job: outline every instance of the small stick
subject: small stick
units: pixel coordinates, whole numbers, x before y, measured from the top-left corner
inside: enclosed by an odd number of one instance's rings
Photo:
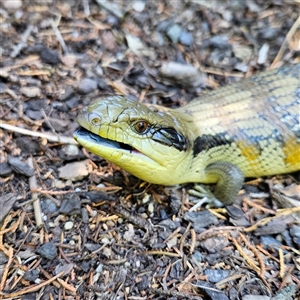
[[[300,15],[295,22],[286,36],[282,44],[278,53],[270,67],[270,69],[274,68],[275,65],[279,62],[282,57],[282,56],[287,44],[290,40],[296,31],[298,27],[300,24]]]
[[[25,129],[19,127],[4,123],[5,122],[0,121],[0,128],[26,135],[37,137],[44,138],[51,142],[58,142],[64,144],[69,144],[78,145],[78,144],[73,138],[64,136],[54,135],[47,133],[36,132]]]
[[[36,223],[36,225],[39,229],[43,224],[42,215],[40,203],[38,195],[38,193],[34,192],[32,192],[33,205]],[[29,182],[30,188],[36,189],[37,187],[37,183],[35,175],[34,175],[29,178]],[[32,156],[28,160],[28,165],[33,168],[34,168]]]

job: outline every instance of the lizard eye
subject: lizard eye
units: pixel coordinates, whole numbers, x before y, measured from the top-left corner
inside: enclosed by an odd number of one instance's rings
[[[149,129],[150,127],[148,123],[149,122],[147,122],[143,120],[140,120],[136,122],[133,125],[133,126],[135,130],[138,134],[142,134],[146,133]]]

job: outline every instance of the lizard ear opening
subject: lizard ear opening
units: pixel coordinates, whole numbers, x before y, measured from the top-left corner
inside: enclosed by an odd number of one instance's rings
[[[186,151],[188,147],[188,141],[183,135],[173,128],[169,127],[167,128],[160,128],[155,131],[152,136],[152,139],[158,142],[167,146],[174,147],[178,150],[181,151]]]

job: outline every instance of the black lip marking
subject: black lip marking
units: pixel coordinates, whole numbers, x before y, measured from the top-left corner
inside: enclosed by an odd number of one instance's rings
[[[231,140],[227,140],[225,137],[225,133],[218,133],[220,134],[213,135],[209,135],[205,134],[201,136],[198,136],[195,141],[193,147],[193,157],[196,157],[200,152],[209,150],[209,149],[220,146],[225,145],[229,145],[233,142]]]
[[[110,147],[113,148],[126,150],[130,151],[135,150],[134,148],[129,145],[119,142],[100,137],[100,136],[93,133],[89,131],[82,127],[81,127],[75,131],[74,136],[75,138],[80,136],[84,138],[85,140],[89,140],[94,143],[96,143],[100,146]]]

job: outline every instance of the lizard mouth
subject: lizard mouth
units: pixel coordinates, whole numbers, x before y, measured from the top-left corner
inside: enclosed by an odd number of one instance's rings
[[[82,127],[81,127],[75,131],[73,136],[76,141],[83,140],[94,145],[96,144],[98,146],[107,147],[125,151],[132,153],[140,153],[141,155],[141,152],[129,145],[121,142],[119,142],[101,137]]]

